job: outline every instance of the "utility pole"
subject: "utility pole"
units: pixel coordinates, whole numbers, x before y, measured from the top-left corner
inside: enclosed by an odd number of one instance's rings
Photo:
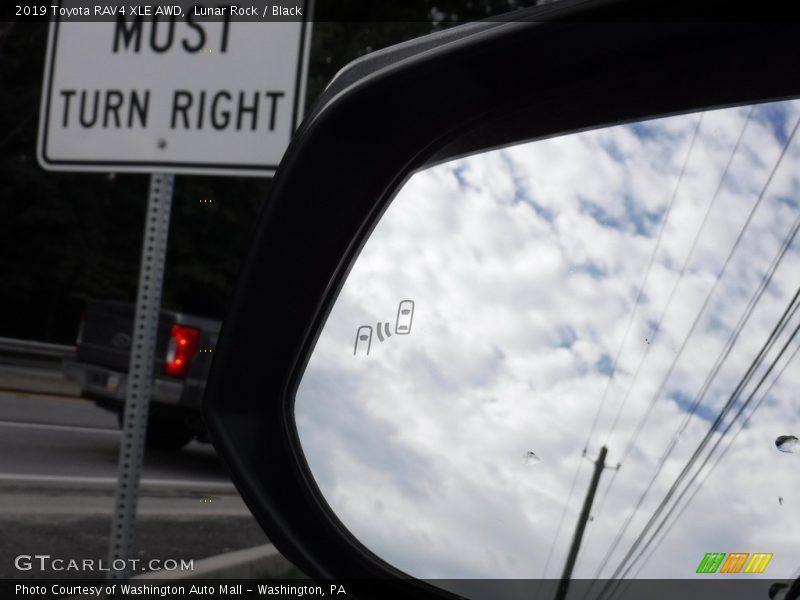
[[[574,567],[584,532],[589,516],[601,474],[605,467],[605,460],[607,453],[607,448],[603,446],[594,465],[595,467],[593,475],[578,522],[559,586],[556,595],[556,600],[565,600]]]

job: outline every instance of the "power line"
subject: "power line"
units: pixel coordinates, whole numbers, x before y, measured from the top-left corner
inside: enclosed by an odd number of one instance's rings
[[[635,553],[669,501],[705,448],[713,434],[717,430],[750,379],[769,351],[797,308],[796,300],[800,294],[800,287],[766,341],[713,423],[664,498],[649,519],[642,531],[634,542],[617,568],[612,575],[612,579],[616,579],[621,573],[623,578],[638,558],[632,559]],[[774,361],[744,404],[746,406],[775,365]],[[781,351],[776,361],[780,358],[785,350],[800,328],[799,324]],[[645,546],[645,550],[652,541],[652,537]],[[656,531],[657,534],[663,526],[663,522]],[[608,590],[608,583],[601,594]],[[629,567],[625,567],[625,562],[629,562]],[[724,432],[720,438],[725,436]]]
[[[619,574],[624,564],[631,556],[643,539],[649,529],[658,517],[677,489],[708,443],[714,433],[720,426],[744,388],[753,376],[756,370],[772,347],[779,336],[800,305],[796,302],[800,293],[800,287],[797,291],[763,346],[719,413],[714,422],[671,487],[667,495],[661,502],[640,535],[616,570],[612,578]],[[772,367],[766,371],[768,375]]]
[[[701,113],[696,125],[674,189],[657,237],[656,243],[650,257],[642,282],[639,287],[636,299],[621,342],[613,362],[611,372],[606,385],[584,446],[584,453],[588,451],[588,444],[594,431],[607,398],[611,383],[614,377],[620,357],[631,328],[635,315],[637,311],[647,282],[661,244],[662,238],[684,176],[688,162],[696,141],[703,118],[705,113]]]
[[[751,118],[754,109],[752,105],[747,114],[746,119],[726,164],[714,193],[707,207],[700,225],[695,235],[689,251],[683,263],[678,275],[671,289],[668,299],[650,336],[650,341],[642,355],[633,378],[619,407],[606,437],[605,445],[607,445],[638,378],[641,369],[658,335],[662,323],[671,306],[678,288],[693,257],[702,233],[706,225],[711,212],[719,196],[734,158],[739,148]]]
[[[800,125],[800,119],[798,119],[785,143],[756,200],[748,215],[715,280],[671,364],[662,379],[656,391],[651,398],[649,406],[638,423],[620,461],[624,463],[629,455],[682,355],[701,320],[741,241],[764,197]],[[690,418],[698,408],[706,390],[728,356],[738,337],[739,333],[746,323],[755,305],[760,299],[780,261],[794,238],[800,223],[799,216],[792,234],[784,240],[783,249],[774,259],[768,276],[763,278],[756,294],[753,296],[728,341],[705,383],[703,391],[697,396],[688,416]],[[593,578],[598,579],[620,542],[653,483],[654,477],[646,488],[645,493],[638,502],[602,559]],[[674,447],[673,441],[658,466],[656,476]]]
[[[724,353],[718,357],[717,361],[701,387],[701,391],[684,417],[682,422],[674,436],[676,440],[685,430],[708,390],[712,381],[731,352],[741,332],[746,325],[755,307],[768,287],[776,271],[795,239],[800,229],[800,215],[799,213],[778,253],[774,258],[767,272],[761,281],[756,295],[752,296],[744,313],[729,337]]]
[[[681,492],[664,518],[638,555],[632,559],[627,567],[618,578],[623,579],[639,559],[643,556],[676,508],[692,484],[697,478],[710,459],[716,449],[744,411],[769,375],[780,360],[800,330],[800,324],[798,324],[779,352],[748,397],[740,407],[736,414],[718,438],[698,469]],[[793,316],[800,305],[796,304],[791,316]],[[714,428],[709,432],[713,432]]]
[[[658,389],[651,399],[651,403],[639,423],[626,449],[623,460],[628,456],[652,411],[666,384],[683,353],[714,293],[745,233],[754,215],[761,203],[788,149],[800,126],[800,117],[796,122],[779,155],[761,191],[727,257],[717,277],[689,331],[665,375],[662,379]]]
[[[714,365],[708,374],[689,411],[685,414],[682,422],[673,436],[661,458],[655,471],[605,555],[595,574],[596,579],[610,559],[639,509],[650,491],[667,460],[676,446],[679,438],[700,405],[712,383],[721,369],[739,338],[741,332],[748,322],[754,310],[770,283],[776,271],[800,229],[800,215],[798,215],[790,231],[761,281],[755,293],[750,299],[746,308],[717,358]],[[793,300],[797,299],[797,293]]]
[[[754,106],[750,106],[744,122],[720,177],[719,181],[704,214],[682,266],[670,292],[668,299],[650,336],[651,343],[647,345],[638,364],[632,380],[619,407],[603,444],[607,446],[620,417],[638,378],[643,365],[658,335],[662,323],[671,306],[680,283],[694,255],[700,238],[713,208],[720,194],[734,158],[738,151],[754,112]],[[619,466],[605,490],[587,538],[587,545],[592,538],[595,528],[594,526],[603,510],[607,498],[616,478]]]
[[[583,453],[584,457],[588,450],[588,446],[595,429],[607,397],[609,389],[615,373],[620,356],[628,336],[645,287],[660,246],[665,228],[673,207],[691,154],[695,144],[702,121],[705,113],[701,113],[697,122],[674,189],[658,234],[655,246],[652,252],[630,316],[621,342],[617,352],[602,396],[584,445]],[[573,495],[582,463],[581,461],[576,470],[567,500],[564,505],[557,529],[549,550],[547,559],[544,566],[541,579],[545,578],[567,511]]]
[[[655,552],[661,544],[668,536],[674,526],[680,519],[699,491],[720,463],[728,451],[735,442],[739,435],[746,427],[758,409],[770,394],[773,388],[780,379],[787,368],[794,360],[800,351],[800,346],[799,344],[776,376],[751,412],[741,425],[715,462],[707,472],[703,478],[697,485],[688,499],[662,535],[653,547],[645,560],[641,562],[634,576],[634,579],[644,566],[652,557]]]

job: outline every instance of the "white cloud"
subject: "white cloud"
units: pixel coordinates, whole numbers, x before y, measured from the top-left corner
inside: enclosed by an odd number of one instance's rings
[[[592,468],[580,454],[607,385],[608,394],[588,448],[595,454],[608,435],[609,464],[618,462],[685,338],[783,145],[762,108],[758,107],[657,334],[652,328],[663,312],[747,114],[746,108],[706,112],[613,380],[606,376],[623,336],[699,116],[689,115],[581,133],[508,148],[442,165],[413,176],[388,209],[355,264],[320,337],[297,394],[296,416],[304,453],[327,501],[350,531],[379,556],[412,575],[425,578],[540,578],[578,464],[584,463],[547,575],[559,576]],[[777,435],[800,432],[799,369],[790,367],[639,576],[690,578],[705,552],[774,551],[770,578],[788,577],[797,569],[795,532],[800,529],[800,456],[779,454],[772,444]],[[794,143],[666,386],[590,528],[575,576],[589,578],[639,497],[799,210],[798,143]],[[697,413],[692,417],[609,565],[615,566],[666,493],[760,347],[800,281],[800,255],[795,248],[787,256]],[[370,356],[352,356],[357,327],[394,321],[399,300],[416,301],[411,335],[372,340]],[[800,113],[797,102],[776,104],[791,125]],[[530,449],[543,459],[537,466],[526,465],[523,456]],[[613,474],[603,473],[597,503]]]

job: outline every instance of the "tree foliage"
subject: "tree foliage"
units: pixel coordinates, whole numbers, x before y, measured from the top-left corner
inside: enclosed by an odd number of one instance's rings
[[[35,152],[48,26],[38,23],[0,24],[0,272],[2,276],[0,336],[67,342],[73,340],[84,300],[91,298],[135,300],[148,177],[139,175],[44,172],[37,163]],[[176,176],[163,303],[165,307],[222,319],[259,212],[269,196],[270,179]],[[517,8],[516,0],[407,0],[400,5],[392,0],[355,1],[317,2],[313,32],[306,103],[309,108],[338,70],[363,54],[466,20],[480,18]]]

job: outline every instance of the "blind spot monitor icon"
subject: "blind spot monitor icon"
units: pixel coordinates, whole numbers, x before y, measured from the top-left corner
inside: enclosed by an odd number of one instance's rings
[[[398,335],[410,335],[413,320],[415,304],[413,300],[404,300],[399,303],[397,313],[394,333]],[[371,349],[373,330],[372,326],[362,325],[357,330],[354,347],[353,355],[363,355],[368,356]],[[378,321],[375,328],[380,343],[393,336],[390,322],[382,322]]]

